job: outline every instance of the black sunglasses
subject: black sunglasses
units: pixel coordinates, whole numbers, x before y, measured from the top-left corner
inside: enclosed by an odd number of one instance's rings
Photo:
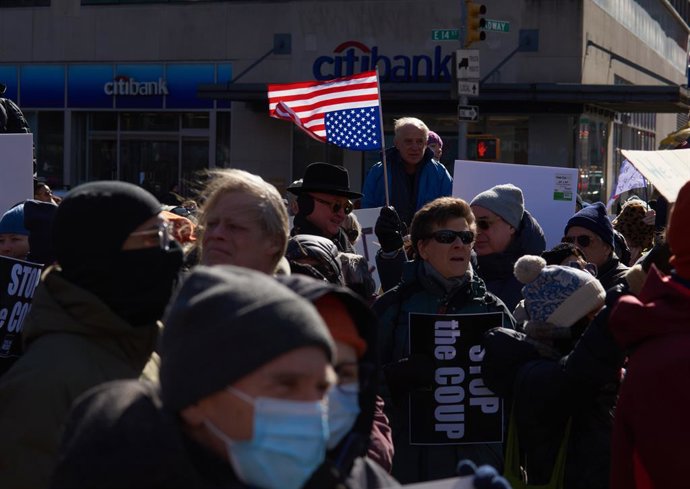
[[[564,243],[568,243],[572,244],[577,243],[578,246],[585,248],[589,246],[592,242],[592,237],[585,235],[579,235],[574,237],[568,236],[564,236],[561,241]]]
[[[474,232],[466,230],[461,231],[445,230],[439,230],[432,233],[427,238],[432,238],[437,242],[443,244],[450,244],[454,242],[459,237],[463,244],[471,244],[474,240]]]
[[[323,204],[330,207],[333,213],[338,213],[342,207],[345,215],[347,215],[351,213],[354,207],[352,202],[348,200],[343,204],[340,202],[332,202],[312,196],[314,200]]]

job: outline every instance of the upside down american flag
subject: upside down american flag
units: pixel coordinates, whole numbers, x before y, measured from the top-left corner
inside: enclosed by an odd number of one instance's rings
[[[323,82],[315,81],[268,85],[269,113],[271,117],[292,121],[302,130],[318,141],[331,143],[344,148],[354,150],[377,150],[382,148],[380,104],[378,79],[376,71],[368,71],[362,73]]]

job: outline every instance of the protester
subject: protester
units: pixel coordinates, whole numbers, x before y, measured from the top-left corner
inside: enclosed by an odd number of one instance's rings
[[[60,197],[54,195],[52,191],[49,186],[45,183],[34,180],[34,200],[55,204],[59,204],[61,200]]]
[[[212,172],[210,180],[202,194],[204,203],[199,217],[201,249],[201,264],[210,265],[226,264],[240,266],[261,271],[272,275],[285,252],[288,236],[288,219],[284,204],[276,188],[258,176],[239,169],[226,169]]]
[[[167,225],[159,216],[160,204],[150,193],[130,183],[102,181],[84,184],[69,192],[57,210],[53,225],[53,245],[58,264],[44,272],[23,326],[24,354],[0,380],[0,486],[21,489],[46,487],[55,462],[60,434],[72,401],[91,387],[111,380],[138,377],[154,348],[158,332],[157,320],[161,317],[171,294],[182,260],[181,248],[175,242],[168,240]]]
[[[0,133],[30,133],[31,130],[20,108],[11,100],[7,98],[0,97]],[[0,95],[4,95],[6,91],[7,87],[4,83],[0,83]]]
[[[617,403],[614,424],[611,484],[612,489],[643,487],[652,489],[683,486],[688,477],[686,460],[690,453],[687,437],[689,426],[686,408],[690,402],[690,393],[684,388],[690,363],[690,181],[681,188],[672,211],[666,236],[671,253],[670,263],[674,270],[670,276],[665,276],[652,266],[638,296],[627,295],[622,297],[613,309],[609,318],[610,328],[618,343],[629,352],[626,374]]]
[[[24,202],[24,224],[29,232],[29,254],[26,260],[36,263],[47,265],[53,264],[55,260],[55,253],[52,241],[52,224],[58,205],[52,202],[46,202],[29,199]]]
[[[482,369],[488,387],[512,404],[506,444],[506,466],[504,474],[511,482],[528,480],[530,486],[593,489],[607,489],[610,461],[610,441],[613,409],[623,358],[607,330],[605,317],[596,323],[589,324],[605,303],[606,291],[591,273],[570,266],[546,265],[544,258],[528,255],[520,258],[515,265],[515,275],[524,285],[523,292],[527,319],[520,329],[525,333],[498,328],[489,331],[485,336]]]
[[[363,189],[362,208],[393,206],[403,222],[409,227],[414,214],[427,203],[439,197],[452,195],[452,179],[445,167],[434,159],[434,151],[427,146],[429,130],[424,122],[414,117],[403,117],[394,122],[394,147],[386,150],[387,169],[384,173],[383,161],[372,166],[365,179]],[[386,174],[390,202],[386,201],[386,186],[384,180]]]
[[[384,469],[390,471],[393,457],[393,444],[388,421],[380,407],[384,402],[377,396],[378,354],[376,343],[378,322],[368,305],[345,288],[328,284],[297,275],[286,277],[278,277],[279,281],[295,292],[313,303],[326,323],[335,343],[336,349],[334,367],[338,376],[336,386],[329,391],[328,413],[330,434],[327,446],[329,450],[326,461],[305,487],[317,489],[332,486],[339,481],[349,488],[397,487],[397,482],[390,477]]]
[[[643,201],[639,199],[630,199],[624,204],[618,216],[614,219],[612,223],[614,230],[618,231],[623,235],[628,246],[631,254],[630,260],[624,263],[628,266],[633,266],[645,251],[649,250],[653,246],[654,234],[654,226],[653,221],[649,222],[648,217],[648,211],[647,207]]]
[[[5,256],[17,259],[25,260],[29,252],[29,233],[24,224],[24,204],[20,203],[4,213],[0,219],[0,256]]]
[[[61,446],[61,456],[52,480],[52,488],[179,488],[212,487],[276,489],[300,489],[325,458],[328,435],[325,397],[336,376],[331,365],[334,345],[322,319],[312,305],[265,274],[244,268],[228,266],[199,267],[191,272],[167,312],[160,348],[161,362],[160,382],[120,381],[99,386],[82,397],[72,410]]]
[[[477,256],[477,273],[484,281],[488,290],[502,300],[512,312],[522,298],[521,291],[522,284],[516,279],[513,273],[514,264],[522,256],[528,254],[538,255],[544,251],[546,242],[542,228],[533,216],[525,209],[522,190],[511,184],[504,184],[495,186],[478,194],[469,204],[476,219],[477,233],[474,249]]]
[[[615,285],[624,281],[624,276],[628,267],[621,263],[614,251],[614,234],[612,225],[607,215],[606,209],[603,203],[598,202],[582,209],[570,218],[564,230],[563,242],[573,243],[583,251],[588,261],[597,266],[597,277],[603,286],[607,290]]]
[[[434,382],[434,360],[422,354],[410,355],[409,328],[410,313],[444,314],[465,314],[495,312],[503,313],[502,325],[513,327],[513,318],[502,302],[486,290],[484,283],[474,272],[470,264],[470,254],[474,240],[475,220],[468,204],[459,198],[443,197],[430,202],[416,213],[411,226],[411,240],[418,259],[406,263],[400,284],[380,297],[373,306],[381,321],[380,335],[380,352],[387,389],[384,399],[389,407],[395,448],[393,474],[402,484],[454,476],[457,462],[467,457],[477,463],[487,463],[497,467],[502,467],[502,448],[500,443],[467,445],[412,445],[410,441],[409,394],[415,391],[428,390]]]
[[[433,131],[429,131],[427,142],[427,146],[433,151],[435,161],[440,162],[441,157],[443,152],[443,142],[441,138],[437,133]]]
[[[301,184],[295,183],[288,187],[288,191],[297,195],[297,213],[294,218],[291,235],[308,234],[321,236],[332,240],[341,252],[353,253],[354,249],[342,227],[345,217],[352,212],[354,206],[350,199],[361,199],[362,194],[350,190],[349,177],[347,170],[343,167],[321,162],[317,162],[309,165],[306,169]]]

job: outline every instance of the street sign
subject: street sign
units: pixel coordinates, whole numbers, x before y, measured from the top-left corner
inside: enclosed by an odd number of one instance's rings
[[[431,38],[435,41],[444,41],[459,40],[459,29],[433,29]]]
[[[483,28],[484,31],[502,32],[507,33],[510,29],[510,23],[506,21],[498,20],[485,19],[485,24]]]
[[[475,81],[468,81],[458,80],[458,95],[474,96],[478,96],[479,92],[479,83]]]
[[[479,115],[478,106],[470,105],[458,105],[458,120],[463,121],[476,121]]]
[[[479,80],[480,76],[479,61],[479,50],[456,50],[456,79],[461,80]]]

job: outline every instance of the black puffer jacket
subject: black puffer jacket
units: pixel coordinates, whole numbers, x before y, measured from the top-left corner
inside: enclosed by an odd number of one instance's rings
[[[523,285],[514,277],[513,270],[515,262],[524,255],[539,255],[544,251],[546,244],[544,233],[541,227],[528,211],[525,211],[519,229],[506,251],[477,257],[478,266],[476,272],[484,281],[488,290],[502,300],[510,311],[513,311],[522,297],[521,289]]]
[[[308,234],[322,236],[332,240],[340,252],[354,253],[355,251],[343,229],[339,228],[335,236],[324,236],[322,231],[308,220],[303,214],[298,214],[294,216],[293,224],[293,228],[291,231],[291,236],[295,236],[301,234]]]
[[[134,380],[102,384],[90,391],[76,402],[66,426],[59,460],[50,485],[53,489],[104,488],[123,489],[146,488],[217,488],[240,489],[250,487],[238,480],[229,463],[194,442],[183,433],[177,416],[162,409],[158,385]]]
[[[573,417],[566,458],[565,489],[608,489],[612,416],[623,358],[606,325],[607,314],[605,309],[588,327],[572,349],[559,359],[546,358],[540,355],[532,344],[526,341],[524,333],[497,328],[486,333],[484,346],[486,351],[482,366],[487,387],[505,398],[508,405],[513,407],[520,443],[521,462],[525,467],[531,484],[547,484],[564,434],[567,419]]]

